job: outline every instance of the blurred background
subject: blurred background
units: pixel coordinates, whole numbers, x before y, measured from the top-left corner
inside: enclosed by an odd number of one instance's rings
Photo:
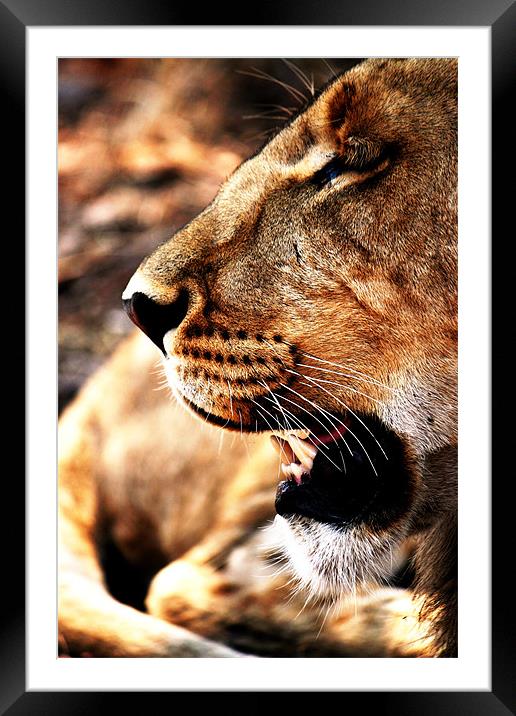
[[[288,118],[302,107],[311,95],[311,84],[318,90],[333,76],[358,63],[360,59],[135,59],[62,59],[59,63],[59,132],[58,155],[59,181],[59,410],[71,400],[87,377],[101,364],[133,326],[121,310],[121,292],[143,257],[197,214],[212,200],[220,185],[241,161],[258,149]]]

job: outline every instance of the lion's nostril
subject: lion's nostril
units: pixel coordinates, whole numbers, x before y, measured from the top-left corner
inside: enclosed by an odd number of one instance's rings
[[[123,306],[130,319],[156,344],[166,356],[166,352],[163,343],[163,338],[168,331],[178,327],[186,316],[188,310],[189,298],[187,289],[182,289],[173,303],[167,304],[160,304],[141,292],[136,292],[128,299],[123,299]]]

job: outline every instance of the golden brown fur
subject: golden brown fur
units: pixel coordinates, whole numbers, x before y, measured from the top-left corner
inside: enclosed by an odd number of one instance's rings
[[[144,261],[123,296],[139,292],[178,313],[162,336],[167,377],[179,399],[217,425],[236,430],[237,440],[218,455],[220,431],[183,413],[149,385],[149,368],[160,354],[141,337],[132,337],[63,417],[60,441],[60,630],[63,646],[73,653],[91,652],[101,655],[236,655],[221,644],[251,653],[363,655],[455,655],[456,360],[456,63],[450,60],[374,61],[360,65],[332,83],[313,104],[230,177],[204,212]],[[346,408],[378,419],[400,438],[407,467],[407,487],[403,503],[379,528],[369,525],[349,533],[357,543],[382,542],[399,551],[408,535],[417,540],[415,594],[411,603],[398,591],[365,598],[363,613],[344,606],[341,615],[328,619],[319,637],[314,609],[293,622],[298,606],[288,603],[286,579],[271,576],[256,545],[265,539],[257,529],[271,519],[278,464],[266,440],[255,439],[249,456],[237,432],[253,432],[260,414],[254,401],[286,385],[290,392],[335,414]],[[96,547],[100,535],[108,533],[131,563],[162,568],[150,586],[145,614],[118,603],[105,589]],[[340,373],[337,385],[322,382],[311,356],[326,362],[331,379]],[[335,155],[341,162],[338,176],[327,182],[324,167]],[[256,579],[242,565],[260,561],[266,578]],[[392,619],[399,599],[405,604],[403,613]],[[426,639],[426,620],[433,624],[432,634]]]

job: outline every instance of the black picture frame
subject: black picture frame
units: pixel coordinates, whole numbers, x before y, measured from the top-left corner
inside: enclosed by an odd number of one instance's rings
[[[25,137],[24,122],[25,100],[25,43],[28,26],[123,25],[320,25],[480,26],[491,27],[492,53],[492,115],[493,185],[492,194],[493,235],[511,230],[511,183],[502,176],[514,131],[512,114],[508,112],[514,65],[516,7],[513,0],[450,0],[446,2],[383,0],[337,1],[311,3],[301,0],[261,0],[246,13],[237,7],[208,6],[203,8],[143,0],[0,0],[0,61],[6,143],[16,150],[8,167],[9,219],[11,237],[7,251],[21,250],[21,261],[25,259],[22,240],[13,240],[25,234]],[[396,714],[494,716],[516,713],[516,622],[511,595],[506,584],[513,560],[508,551],[512,536],[513,502],[508,496],[501,465],[510,443],[508,422],[495,413],[493,400],[492,501],[492,691],[463,692],[347,692],[342,694],[343,706]],[[0,714],[93,714],[121,707],[120,700],[129,696],[132,710],[156,714],[159,701],[174,699],[171,693],[71,692],[25,691],[25,585],[24,482],[18,465],[4,480],[4,505],[2,567],[3,578],[0,644]],[[505,306],[510,305],[510,262],[502,260],[500,251],[492,256],[492,269],[497,278],[492,291],[492,331],[501,326]],[[11,307],[4,317],[13,352],[11,363],[21,365],[20,348],[25,345],[23,321],[15,320]],[[493,397],[503,377],[492,374]],[[501,348],[492,350],[492,359],[502,355]],[[220,702],[227,694],[209,694]],[[246,699],[247,693],[234,693],[234,697]],[[201,13],[204,22],[197,22]]]

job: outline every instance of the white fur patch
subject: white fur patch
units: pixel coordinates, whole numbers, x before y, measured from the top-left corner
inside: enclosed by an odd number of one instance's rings
[[[354,594],[378,583],[392,573],[397,561],[398,546],[405,536],[405,532],[385,533],[377,537],[364,527],[353,527],[341,528],[318,522],[305,517],[293,517],[285,518],[277,515],[271,528],[275,537],[276,547],[288,560],[298,580],[300,588],[306,589],[310,596],[314,599],[334,601],[348,594]]]

